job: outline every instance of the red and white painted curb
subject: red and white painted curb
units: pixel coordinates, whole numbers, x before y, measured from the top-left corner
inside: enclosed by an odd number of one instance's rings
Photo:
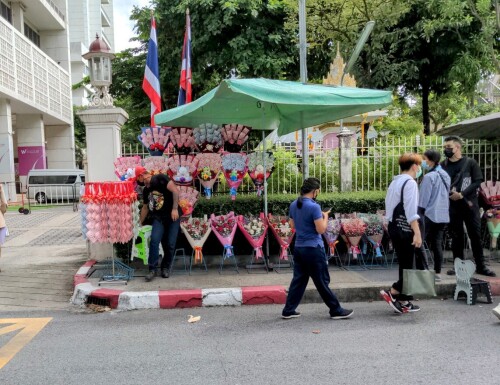
[[[199,307],[226,306],[258,305],[263,304],[284,304],[287,296],[286,288],[282,286],[259,286],[231,288],[190,289],[184,290],[167,290],[136,292],[129,292],[121,290],[101,288],[94,287],[89,281],[87,277],[88,272],[97,261],[92,260],[85,263],[77,272],[74,277],[74,292],[70,303],[77,305],[85,305],[89,296],[109,300],[111,308],[121,310],[150,309],[165,309]]]

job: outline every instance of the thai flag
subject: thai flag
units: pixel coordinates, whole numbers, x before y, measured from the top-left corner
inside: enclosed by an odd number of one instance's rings
[[[180,85],[178,99],[178,106],[192,102],[192,91],[191,84],[192,86],[191,73],[191,33],[190,22],[189,9],[186,12],[186,28],[185,32],[183,48],[182,53],[182,63],[180,81]]]
[[[148,45],[148,51],[146,63],[145,73],[142,86],[143,89],[151,101],[151,126],[155,127],[154,119],[154,115],[161,112],[161,102],[160,89],[159,76],[158,53],[157,44],[156,23],[154,17],[151,18],[151,28],[150,37]]]

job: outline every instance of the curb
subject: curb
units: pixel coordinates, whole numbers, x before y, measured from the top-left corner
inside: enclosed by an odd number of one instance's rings
[[[259,286],[228,288],[195,289],[181,290],[167,290],[135,292],[103,288],[97,288],[90,283],[87,277],[88,272],[97,261],[89,260],[81,267],[74,276],[74,292],[71,300],[72,304],[80,306],[85,305],[90,298],[109,301],[109,305],[112,309],[123,310],[150,309],[166,309],[181,308],[227,306],[259,305],[266,304],[284,304],[287,296],[287,289],[282,285],[270,286]]]
[[[81,306],[86,304],[91,299],[108,302],[111,309],[124,310],[189,308],[198,307],[233,306],[275,304],[284,304],[287,297],[287,288],[281,285],[269,286],[251,286],[247,287],[171,290],[132,292],[121,290],[102,288],[97,288],[90,283],[87,277],[88,272],[97,261],[90,260],[80,267],[74,277],[74,292],[71,300],[72,304]],[[380,290],[388,288],[387,284],[377,283],[372,283],[367,286],[334,288],[335,293],[340,302],[354,302],[380,300]],[[445,298],[453,298],[456,283],[436,283],[437,297]],[[302,303],[321,303],[322,299],[314,287],[305,291]],[[480,277],[489,282],[492,296],[500,296],[500,278]]]

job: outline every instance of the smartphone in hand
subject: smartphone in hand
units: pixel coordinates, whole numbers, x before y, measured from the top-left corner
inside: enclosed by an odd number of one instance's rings
[[[322,209],[323,212],[331,212],[332,208],[333,207],[328,207],[330,208]]]

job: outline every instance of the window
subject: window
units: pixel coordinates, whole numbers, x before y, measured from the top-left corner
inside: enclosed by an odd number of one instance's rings
[[[29,184],[31,185],[38,184],[44,184],[44,176],[30,176],[29,180]]]
[[[84,183],[85,183],[85,175],[80,175],[81,182]]]
[[[46,184],[66,184],[66,182],[69,177],[68,175],[49,175],[45,177],[45,180]]]
[[[69,175],[65,183],[68,184],[74,184],[76,182],[77,176],[78,175]]]
[[[24,26],[24,33],[27,38],[33,42],[36,46],[40,47],[40,35],[34,30],[25,23]]]
[[[11,10],[5,3],[1,2],[0,3],[0,8],[1,16],[12,24],[12,12]]]

